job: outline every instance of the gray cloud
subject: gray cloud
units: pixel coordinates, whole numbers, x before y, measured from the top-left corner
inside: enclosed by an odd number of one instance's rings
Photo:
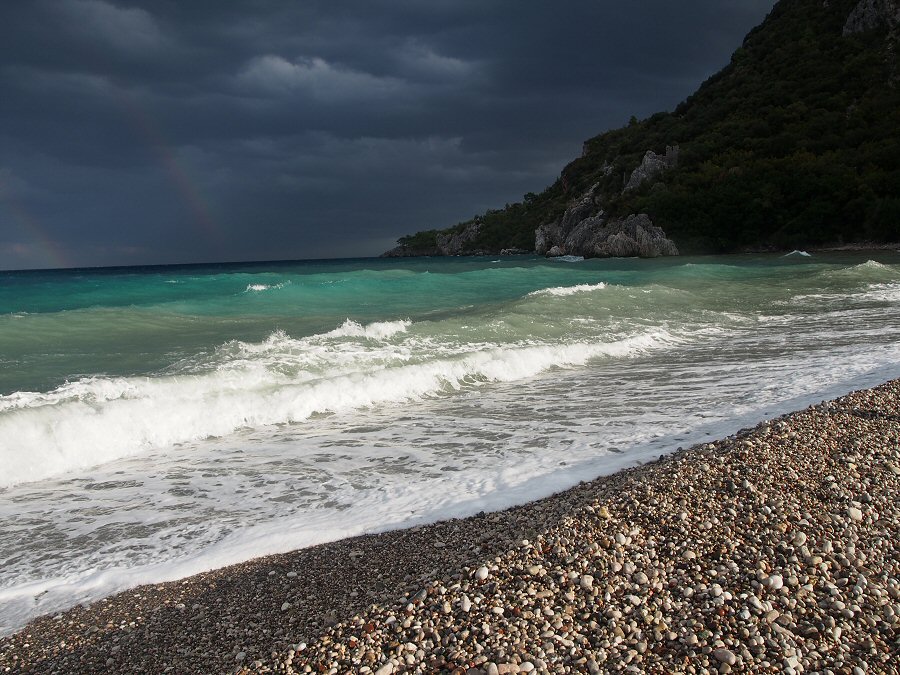
[[[403,233],[448,225],[545,187],[580,150],[583,139],[662,109],[670,109],[725,63],[745,33],[769,11],[774,0],[615,3],[598,0],[568,2],[408,0],[178,2],[171,0],[143,3],[106,0],[41,0],[0,6],[0,268],[332,256],[377,254]]]
[[[98,42],[114,51],[135,54],[159,51],[166,48],[168,41],[151,15],[145,10],[134,7],[121,7],[99,0],[58,0],[48,5],[47,11],[58,20],[59,31],[73,35],[76,39],[93,44]]]

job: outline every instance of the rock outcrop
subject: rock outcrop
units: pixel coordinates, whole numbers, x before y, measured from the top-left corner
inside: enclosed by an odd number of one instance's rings
[[[662,229],[654,225],[647,214],[633,214],[623,218],[607,219],[601,205],[596,184],[570,206],[558,221],[537,227],[535,249],[537,253],[555,257],[565,255],[578,255],[586,258],[599,257],[653,257],[678,255],[677,247],[665,234]]]
[[[638,187],[646,181],[658,175],[668,168],[674,168],[678,161],[679,147],[677,146],[667,146],[665,155],[659,155],[649,149],[645,154],[640,165],[632,171],[624,187],[625,191],[634,189]]]
[[[458,227],[448,231],[437,233],[434,238],[434,246],[418,247],[402,243],[396,247],[382,254],[381,257],[449,256],[466,255],[486,255],[493,252],[480,249],[472,248],[471,244],[475,241],[481,232],[483,222],[477,219],[461,227]]]
[[[652,257],[678,255],[677,247],[658,226],[654,225],[648,215],[643,213],[629,215],[623,218],[608,218],[603,205],[603,198],[596,183],[579,198],[571,203],[561,217],[555,221],[539,226],[535,232],[535,252],[552,257],[573,255],[587,257]],[[635,189],[647,181],[656,178],[664,171],[677,166],[679,150],[678,145],[666,147],[666,155],[660,155],[650,150],[646,152],[640,164],[628,175],[622,193]]]
[[[846,36],[879,28],[886,27],[893,30],[900,25],[900,0],[861,0],[851,12],[843,28],[843,35]]]
[[[438,234],[436,238],[438,250],[444,255],[459,255],[464,253],[471,254],[468,244],[474,241],[481,232],[482,226],[480,222],[476,221],[466,225],[465,227],[458,231],[452,231]]]

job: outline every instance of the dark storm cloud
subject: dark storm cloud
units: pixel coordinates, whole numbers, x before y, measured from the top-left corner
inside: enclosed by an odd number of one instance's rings
[[[377,254],[399,235],[427,227],[443,227],[547,186],[580,149],[582,139],[674,105],[726,62],[744,34],[768,12],[773,0],[614,3],[601,0],[554,3],[523,1],[377,0],[338,2],[115,2],[111,0],[39,0],[1,4],[0,16],[0,268]]]

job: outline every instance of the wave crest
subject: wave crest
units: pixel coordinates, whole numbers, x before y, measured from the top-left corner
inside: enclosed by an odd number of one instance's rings
[[[408,320],[385,322],[375,322],[365,325],[348,318],[341,326],[323,335],[323,337],[335,338],[340,337],[361,337],[374,340],[386,340],[399,333],[405,333],[412,322]]]
[[[290,280],[274,284],[252,283],[248,284],[244,292],[247,293],[258,293],[270,290],[275,290],[283,288],[291,283]]]
[[[262,343],[282,348],[276,361],[268,361],[263,348],[254,356],[246,352],[213,371],[149,378],[93,378],[66,385],[46,394],[21,393],[0,397],[0,459],[6,468],[0,480],[0,487],[37,480],[156,449],[227,435],[240,429],[301,422],[316,413],[339,412],[393,402],[404,402],[490,382],[512,381],[536,375],[548,369],[578,367],[598,357],[621,358],[680,341],[664,330],[655,330],[611,343],[580,343],[536,346],[516,345],[469,345],[453,351],[434,352],[410,358],[411,349],[383,348],[376,343],[370,351],[355,344],[350,358],[338,343],[332,351],[307,339],[294,339],[279,331]],[[335,331],[381,335],[405,331],[408,322],[389,322],[386,326],[345,325]],[[307,349],[313,352],[318,371],[307,368]],[[294,370],[283,368],[284,360],[294,358]]]
[[[556,296],[560,297],[573,295],[578,293],[582,293],[605,289],[608,285],[602,281],[596,284],[580,284],[572,286],[562,287],[554,287],[537,290],[528,294],[529,297],[548,296]]]

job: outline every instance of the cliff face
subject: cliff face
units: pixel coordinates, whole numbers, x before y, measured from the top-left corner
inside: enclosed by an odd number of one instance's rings
[[[678,161],[679,147],[677,146],[667,146],[665,156],[658,155],[651,150],[646,152],[640,164],[630,175],[624,187],[625,191],[636,189],[646,182],[661,174],[664,170],[676,167]]]
[[[633,214],[624,217],[608,218],[604,204],[610,200],[603,197],[599,189],[600,183],[595,183],[579,198],[571,203],[559,219],[538,227],[535,232],[535,252],[549,256],[578,255],[586,258],[601,257],[652,257],[678,255],[676,244],[666,237],[662,229],[654,225],[647,213]],[[666,147],[665,155],[658,155],[650,149],[645,153],[639,165],[627,174],[622,193],[639,188],[643,184],[656,180],[667,170],[677,166],[679,150],[678,145]],[[604,171],[607,176],[612,172],[612,165],[608,164]]]
[[[398,246],[382,254],[382,257],[448,256],[489,254],[498,252],[492,250],[476,248],[472,245],[478,238],[481,232],[482,222],[477,220],[463,226],[444,231],[433,231],[426,233],[420,233],[417,238],[407,238],[401,239]]]
[[[622,218],[616,218],[605,220],[600,216],[589,217],[581,221],[568,233],[553,239],[548,239],[546,230],[542,227],[538,229],[536,240],[536,253],[554,257],[569,255],[582,256],[586,258],[605,257],[642,257],[647,258],[678,255],[677,247],[665,234],[662,229],[654,225],[647,214],[635,214]]]
[[[893,29],[900,25],[900,2],[896,0],[861,0],[848,17],[842,32],[845,37],[853,34],[875,30],[881,27]]]
[[[564,168],[559,178],[546,190],[443,231],[429,231],[402,238],[394,254],[412,254],[425,250],[441,255],[495,252],[510,248],[589,256],[727,252],[749,248],[790,249],[821,245],[900,241],[900,0],[780,0],[763,23],[749,33],[728,64],[675,109],[586,140],[581,155]]]
[[[600,257],[653,257],[678,255],[677,247],[665,234],[662,229],[654,225],[649,216],[643,213],[608,219],[604,206],[604,199],[599,191],[599,184],[594,183],[580,198],[572,202],[560,218],[555,221],[539,226],[535,232],[535,252],[552,257],[567,255],[575,255],[587,258]],[[631,172],[623,191],[628,191],[657,176],[677,162],[677,146],[667,148],[667,155],[662,157],[650,151],[646,153],[640,165]]]

